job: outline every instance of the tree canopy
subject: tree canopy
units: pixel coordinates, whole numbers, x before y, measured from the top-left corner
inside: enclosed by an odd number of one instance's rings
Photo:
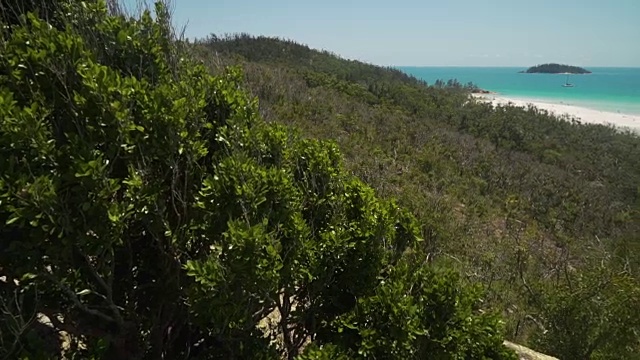
[[[580,67],[561,64],[553,63],[544,64],[533,66],[524,71],[520,72],[527,73],[537,73],[560,74],[568,73],[571,74],[590,74],[591,71]]]

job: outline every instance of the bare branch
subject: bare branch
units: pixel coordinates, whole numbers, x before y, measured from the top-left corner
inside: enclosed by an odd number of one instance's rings
[[[94,309],[91,309],[81,302],[77,295],[66,285],[62,282],[56,279],[52,276],[46,273],[45,277],[56,284],[67,296],[73,303],[76,308],[89,315],[95,316],[105,321],[113,323],[118,323],[115,319],[110,316],[103,313]]]
[[[13,337],[13,342],[9,345],[5,344],[4,341],[0,342],[1,355],[6,359],[12,358],[19,349],[22,336],[27,332],[37,318],[36,310],[34,309],[26,320],[23,315],[22,298],[18,292],[18,287],[14,288],[13,303],[13,309],[6,303],[4,299],[0,299],[0,309],[8,327],[11,329],[11,334]],[[36,291],[35,302],[38,303],[37,289]],[[1,336],[0,340],[4,340]],[[11,319],[9,323],[8,319]]]
[[[113,300],[113,291],[112,286],[108,285],[102,277],[93,266],[90,261],[89,257],[85,254],[79,249],[77,249],[84,259],[89,270],[98,283],[104,290],[106,293],[105,299],[108,303],[108,305],[114,316],[117,323],[120,325],[124,324],[124,320],[121,315],[119,309]],[[113,274],[112,273],[108,280],[111,285],[112,282]],[[112,264],[113,264],[113,259],[111,260]]]

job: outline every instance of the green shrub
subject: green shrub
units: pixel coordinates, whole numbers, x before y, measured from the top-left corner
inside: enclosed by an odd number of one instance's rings
[[[545,332],[538,335],[536,342],[541,350],[564,359],[639,359],[638,348],[639,344],[637,335],[640,331],[640,318],[636,315],[640,305],[640,288],[637,281],[625,271],[614,271],[614,265],[604,266],[604,262],[601,266],[596,265],[592,269],[579,274],[567,274],[567,282],[545,293],[542,315]]]
[[[506,349],[502,347],[503,339],[500,333],[495,331],[499,323],[496,316],[489,313],[478,315],[478,294],[470,289],[460,287],[460,280],[454,272],[438,270],[416,264],[412,259],[398,264],[382,279],[373,296],[359,299],[353,311],[338,318],[334,323],[332,330],[332,342],[352,349],[364,358],[388,359],[510,359],[514,356]]]

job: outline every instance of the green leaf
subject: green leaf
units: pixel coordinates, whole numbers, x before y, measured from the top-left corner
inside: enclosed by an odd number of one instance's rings
[[[115,223],[119,221],[120,217],[120,210],[118,204],[114,202],[110,206],[108,210],[108,217],[111,222]]]
[[[32,273],[26,273],[22,275],[20,279],[20,282],[22,282],[30,280],[37,278],[37,275]]]
[[[126,42],[128,37],[126,32],[124,30],[120,30],[117,35],[117,38],[118,42],[123,43],[125,43]]]

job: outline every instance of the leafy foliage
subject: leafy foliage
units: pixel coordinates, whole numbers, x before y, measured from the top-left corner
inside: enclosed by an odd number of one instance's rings
[[[635,310],[640,307],[640,292],[633,278],[623,271],[615,272],[601,264],[582,274],[570,274],[570,282],[561,288],[551,289],[545,294],[544,314],[545,324],[548,333],[538,339],[539,347],[562,358],[589,359],[612,359],[616,358],[637,359],[639,355],[637,351],[638,342],[637,334],[640,329],[640,323]]]
[[[480,317],[473,316],[477,305],[475,293],[462,290],[456,285],[460,282],[455,273],[438,271],[402,262],[394,267],[373,296],[358,301],[357,311],[342,317],[337,321],[337,328],[333,335],[332,342],[342,344],[346,347],[353,347],[356,343],[359,355],[372,358],[410,358],[483,359],[510,358],[508,351],[499,345],[504,341],[494,330],[496,319],[493,315]]]
[[[256,103],[241,90],[242,72],[232,67],[215,77],[180,49],[172,34],[167,8],[160,3],[137,19],[110,13],[102,1],[60,2],[54,17],[65,26],[55,27],[36,13],[26,12],[3,26],[0,62],[0,296],[3,309],[0,325],[1,356],[13,358],[203,358],[354,358],[426,355],[436,358],[514,358],[503,346],[499,320],[481,309],[479,294],[463,285],[453,273],[439,271],[428,265],[414,217],[394,202],[377,198],[371,188],[347,172],[335,142],[304,139],[287,127],[261,121]],[[362,95],[361,88],[349,85],[344,91]]]

